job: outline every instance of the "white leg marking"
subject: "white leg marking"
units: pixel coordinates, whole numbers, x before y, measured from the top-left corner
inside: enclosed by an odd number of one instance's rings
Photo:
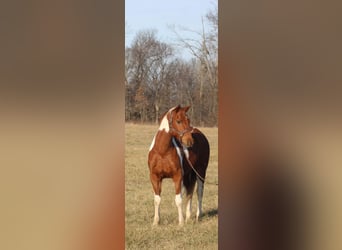
[[[153,225],[158,225],[159,221],[159,217],[160,213],[159,208],[160,207],[161,197],[159,195],[155,195],[154,198],[155,213],[154,218]]]
[[[193,197],[191,197],[187,200],[186,213],[186,222],[190,219],[191,215],[192,198]]]
[[[175,197],[175,202],[178,209],[179,223],[179,225],[183,225],[184,224],[184,220],[182,210],[182,199],[181,194],[177,194]]]
[[[198,203],[196,215],[196,220],[198,221],[200,216],[202,215],[202,199],[198,199]]]

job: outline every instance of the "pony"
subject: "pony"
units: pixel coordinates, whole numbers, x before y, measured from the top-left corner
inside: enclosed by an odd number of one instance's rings
[[[154,193],[154,206],[155,210],[153,224],[158,226],[160,218],[161,186],[163,178],[172,178],[175,189],[175,203],[178,210],[178,217],[179,225],[184,225],[184,220],[182,206],[182,188],[185,189],[186,213],[186,223],[190,220],[191,214],[192,198],[196,182],[197,182],[197,204],[196,221],[198,221],[202,214],[202,204],[204,185],[210,154],[210,149],[208,141],[204,134],[197,128],[190,126],[190,120],[187,115],[190,106],[182,107],[179,105],[170,109],[164,113],[159,121],[159,128],[152,141],[148,155],[148,163],[150,174],[150,179]]]

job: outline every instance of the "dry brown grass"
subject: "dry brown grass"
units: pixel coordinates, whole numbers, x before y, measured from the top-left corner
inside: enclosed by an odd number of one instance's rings
[[[209,141],[211,149],[211,154],[209,163],[204,191],[203,206],[203,211],[204,215],[199,223],[194,222],[197,200],[196,194],[194,197],[192,221],[182,227],[178,227],[178,218],[177,211],[174,201],[174,189],[172,181],[166,178],[163,182],[161,198],[161,218],[160,225],[154,229],[152,226],[154,212],[152,187],[149,178],[149,172],[147,162],[147,156],[149,147],[153,137],[157,130],[157,125],[144,125],[126,124],[125,129],[126,140],[125,159],[125,231],[126,249],[218,249],[218,156],[218,128],[199,128],[207,137]]]

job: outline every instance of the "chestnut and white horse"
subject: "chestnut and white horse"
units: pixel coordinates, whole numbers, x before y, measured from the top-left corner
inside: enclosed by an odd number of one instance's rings
[[[179,224],[182,225],[184,222],[182,207],[182,184],[185,189],[186,213],[186,222],[191,218],[191,205],[194,188],[197,181],[197,194],[198,200],[196,218],[197,221],[202,213],[202,203],[204,184],[209,158],[210,151],[208,140],[201,131],[190,126],[190,121],[186,113],[190,107],[182,107],[179,105],[167,111],[162,117],[159,124],[159,128],[153,140],[149,150],[148,158],[148,162],[150,173],[150,178],[154,192],[154,201],[155,211],[153,225],[159,224],[160,215],[159,210],[161,199],[161,186],[163,178],[172,178],[175,186],[175,201],[178,211]]]

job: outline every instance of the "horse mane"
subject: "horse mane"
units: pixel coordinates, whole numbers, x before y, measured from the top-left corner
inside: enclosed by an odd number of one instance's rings
[[[168,112],[172,109],[178,109],[182,106],[178,105],[166,111],[160,116],[159,115],[158,121],[159,126],[161,122],[164,117],[167,113]]]
[[[164,112],[160,117],[159,115],[158,122],[160,126],[162,120],[168,111]]]

